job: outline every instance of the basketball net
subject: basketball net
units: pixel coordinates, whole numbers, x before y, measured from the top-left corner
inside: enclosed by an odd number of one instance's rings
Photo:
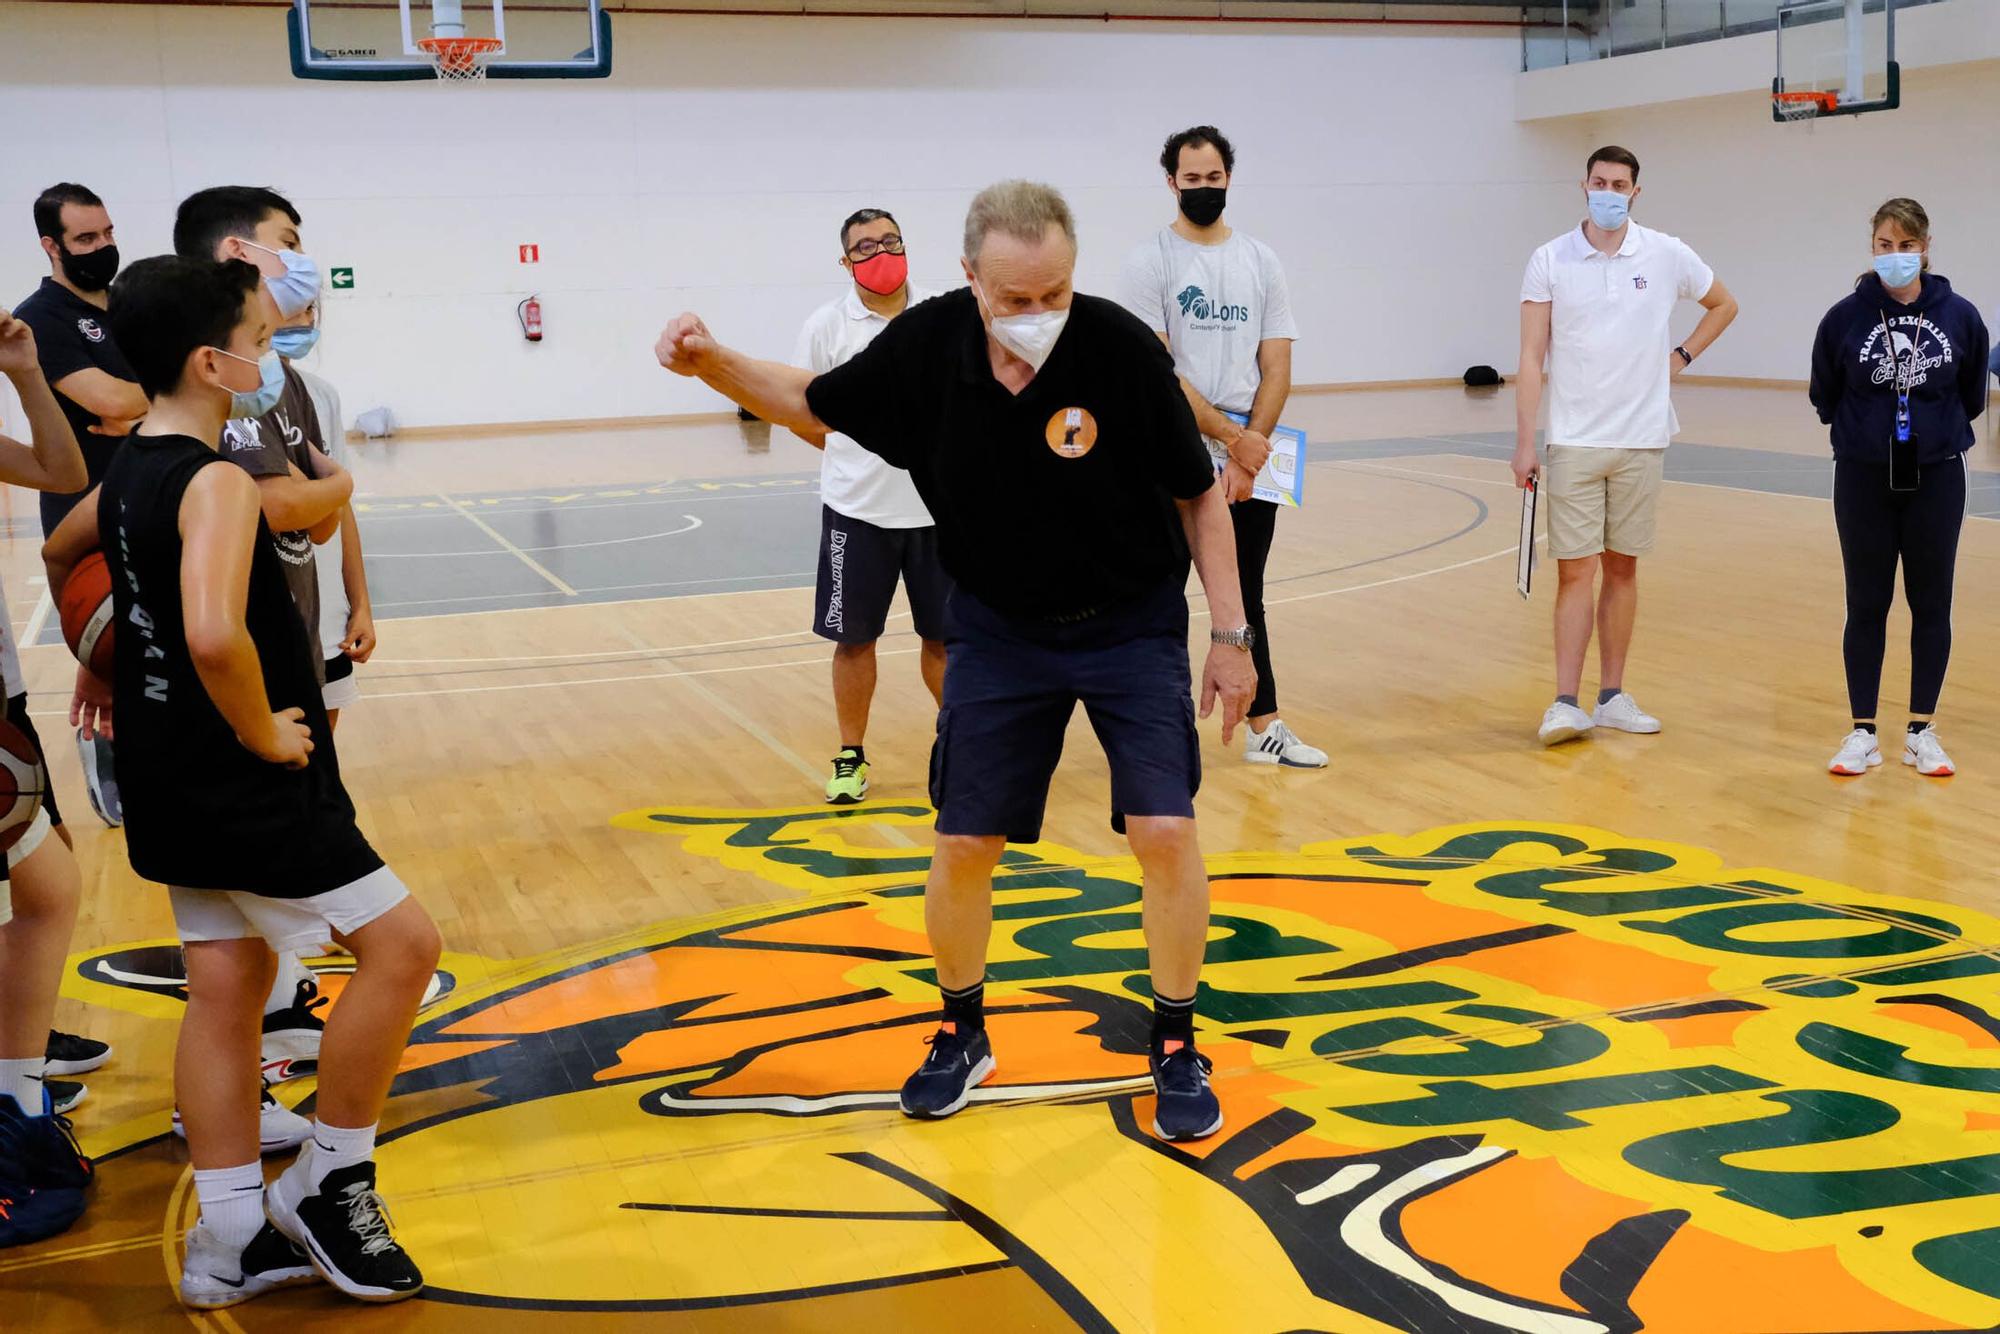
[[[485,81],[488,62],[503,50],[504,43],[497,38],[433,37],[417,40],[417,47],[432,58],[437,79],[442,83]]]

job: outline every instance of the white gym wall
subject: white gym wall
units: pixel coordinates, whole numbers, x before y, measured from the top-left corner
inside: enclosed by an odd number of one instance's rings
[[[2000,248],[1986,241],[2000,212],[2000,61],[1906,71],[1902,111],[1803,128],[1775,126],[1756,91],[1612,110],[1601,96],[1577,114],[1518,119],[1524,77],[1514,30],[617,15],[616,71],[609,81],[494,82],[480,88],[303,82],[289,76],[282,9],[0,3],[0,302],[24,296],[46,271],[28,219],[35,191],[61,178],[82,181],[106,196],[128,261],[167,249],[173,205],[207,184],[267,183],[295,200],[318,260],[355,269],[355,291],[330,295],[319,369],[341,383],[349,413],[381,402],[413,426],[630,417],[722,409],[721,399],[656,369],[649,345],[667,314],[693,307],[728,341],[783,357],[807,311],[839,290],[837,222],[856,206],[889,206],[905,225],[919,283],[956,284],[959,222],[972,191],[1008,174],[1048,178],[1067,191],[1082,224],[1081,288],[1106,293],[1126,250],[1172,216],[1154,158],[1168,131],[1205,120],[1222,126],[1240,151],[1230,219],[1273,244],[1288,265],[1302,328],[1294,376],[1303,384],[1452,377],[1476,361],[1513,371],[1519,273],[1531,248],[1578,218],[1582,155],[1598,142],[1624,142],[1645,161],[1640,219],[1688,238],[1743,298],[1744,317],[1700,367],[1705,374],[1799,379],[1816,319],[1864,266],[1867,212],[1891,192],[1922,198],[1939,229],[1938,266],[1989,313],[2000,300]],[[1639,57],[1615,60],[1662,100],[1690,86]],[[525,344],[513,308],[532,289],[544,302],[545,342]],[[521,243],[540,245],[540,265],[517,263]]]
[[[705,388],[659,372],[649,348],[666,316],[691,306],[729,341],[785,357],[807,312],[840,289],[837,224],[857,206],[889,206],[906,228],[918,282],[955,285],[963,209],[977,187],[1013,174],[1049,179],[1064,188],[1080,218],[1082,289],[1107,293],[1125,251],[1173,216],[1155,159],[1168,132],[1204,120],[1221,125],[1240,151],[1231,221],[1273,243],[1289,267],[1302,329],[1295,375],[1302,383],[1454,376],[1474,361],[1509,367],[1517,335],[1512,289],[1528,251],[1576,212],[1565,187],[1580,177],[1576,126],[1520,126],[1512,115],[1521,44],[1515,30],[1331,28],[616,15],[615,73],[609,81],[491,82],[480,88],[302,82],[289,75],[282,9],[0,3],[0,299],[20,299],[45,272],[28,217],[34,192],[58,179],[80,180],[107,198],[128,260],[167,249],[173,205],[196,188],[221,183],[271,184],[302,209],[307,246],[323,264],[354,267],[356,291],[329,299],[321,368],[341,385],[349,412],[385,402],[409,425],[636,416],[723,408]],[[513,307],[532,288],[544,301],[545,342],[524,343]],[[541,246],[539,266],[517,264],[520,243]]]

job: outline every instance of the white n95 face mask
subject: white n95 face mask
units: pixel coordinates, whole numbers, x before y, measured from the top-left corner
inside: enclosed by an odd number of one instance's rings
[[[1002,317],[992,314],[990,306],[986,306],[991,321],[992,334],[1000,344],[1038,372],[1047,361],[1066,324],[1069,314],[1068,309]],[[983,293],[978,293],[979,301],[985,306]]]

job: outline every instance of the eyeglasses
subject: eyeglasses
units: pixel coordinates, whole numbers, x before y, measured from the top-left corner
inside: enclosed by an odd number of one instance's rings
[[[868,259],[879,253],[899,255],[904,253],[904,241],[899,235],[891,234],[879,239],[865,238],[855,243],[848,251],[850,257],[856,259]]]

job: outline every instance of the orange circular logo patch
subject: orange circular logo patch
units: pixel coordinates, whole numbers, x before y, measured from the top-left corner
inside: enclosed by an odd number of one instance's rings
[[[1089,411],[1079,407],[1061,409],[1051,417],[1045,431],[1046,441],[1051,449],[1063,458],[1080,458],[1092,450],[1097,438],[1097,423]]]

